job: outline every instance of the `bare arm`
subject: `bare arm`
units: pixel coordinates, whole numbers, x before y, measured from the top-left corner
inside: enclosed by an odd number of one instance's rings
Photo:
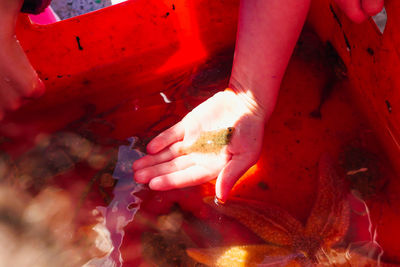
[[[310,0],[241,0],[239,23],[234,65],[230,83],[232,91],[228,90],[218,93],[197,107],[178,123],[162,133],[152,140],[147,147],[149,154],[134,163],[135,179],[141,183],[149,183],[150,188],[157,190],[164,190],[201,184],[217,177],[216,188],[216,196],[225,201],[231,189],[240,176],[258,160],[261,151],[264,126],[274,108],[281,80],[306,17],[309,6]],[[201,133],[223,129],[227,127],[235,127],[230,143],[218,153],[199,153],[195,152],[185,153],[186,148],[197,141]]]
[[[240,9],[237,40],[232,75],[230,81],[230,85],[236,92],[246,96],[246,99],[255,107],[259,110],[262,115],[268,118],[274,108],[281,81],[296,42],[302,29],[310,4],[310,0],[242,0],[240,4]]]

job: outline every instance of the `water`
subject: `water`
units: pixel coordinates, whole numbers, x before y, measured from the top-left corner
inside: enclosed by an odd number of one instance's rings
[[[133,179],[132,162],[144,155],[139,150],[133,149],[136,139],[130,138],[129,144],[116,147],[100,145],[93,139],[71,132],[59,132],[52,135],[40,135],[35,146],[13,159],[3,150],[0,156],[0,242],[5,249],[7,242],[11,251],[3,249],[0,255],[0,261],[8,266],[28,266],[32,264],[39,266],[122,266],[123,261],[119,250],[124,237],[124,227],[131,222],[140,206],[140,199],[134,195],[144,187],[135,183]],[[104,206],[96,206],[99,204],[109,204]]]
[[[211,260],[218,251],[223,264],[231,267],[228,257],[246,254],[246,246],[261,266],[279,262],[301,261],[331,265],[335,262],[349,261],[349,257],[373,265],[390,261],[396,262],[398,227],[399,187],[397,176],[391,175],[387,161],[368,124],[359,113],[349,93],[348,82],[342,79],[327,79],[330,84],[326,86],[326,69],[332,66],[320,61],[333,57],[305,32],[287,70],[275,111],[266,128],[261,159],[237,185],[231,197],[240,199],[237,203],[214,201],[214,184],[208,183],[192,188],[162,192],[151,191],[145,186],[138,186],[132,181],[131,163],[142,154],[126,142],[113,139],[112,135],[127,136],[141,134],[147,138],[144,143],[193,107],[184,101],[175,101],[180,96],[174,95],[172,103],[163,103],[173,116],[164,118],[165,108],[150,112],[152,120],[144,113],[137,114],[142,108],[139,104],[120,113],[107,112],[89,121],[96,113],[96,109],[70,125],[70,131],[39,135],[33,144],[21,144],[24,140],[0,136],[0,262],[8,266],[102,266],[201,266],[200,261]],[[228,76],[215,71],[221,67],[211,63],[193,74],[193,86],[188,90],[180,85],[185,94],[202,95],[217,89],[216,80]],[[325,189],[318,189],[321,178],[318,166],[320,155],[329,150],[345,181],[338,183],[338,179],[325,180]],[[322,233],[320,220],[332,231],[323,233],[324,247],[316,237]],[[163,96],[155,93],[145,103],[161,103]],[[317,108],[321,110],[318,119],[308,115]],[[285,235],[283,229],[293,229],[292,235]],[[282,243],[292,248],[295,252],[283,249]],[[105,104],[99,100],[92,100],[101,107]],[[330,93],[321,98],[328,86]],[[222,59],[216,57],[215,62],[219,64]],[[226,68],[230,70],[229,61]]]
[[[27,258],[32,261],[36,252],[43,256],[37,261],[42,266],[100,266],[108,267],[149,265],[166,266],[199,266],[199,262],[205,263],[204,258],[215,261],[215,252],[220,253],[221,266],[232,266],[226,255],[246,253],[254,253],[260,266],[284,266],[292,261],[331,264],[351,259],[379,265],[384,251],[378,240],[379,227],[373,221],[367,203],[356,190],[346,193],[344,185],[336,178],[324,174],[323,170],[331,168],[331,163],[326,163],[320,172],[316,197],[313,211],[308,215],[315,230],[300,239],[294,235],[288,235],[296,242],[295,251],[289,253],[278,243],[274,245],[282,234],[282,227],[294,230],[307,226],[285,211],[267,202],[250,202],[244,199],[231,199],[224,203],[214,197],[213,185],[207,184],[200,187],[164,192],[149,191],[146,186],[136,184],[133,179],[132,163],[144,154],[134,147],[138,139],[130,138],[129,143],[114,147],[97,145],[94,141],[72,132],[62,132],[47,136],[43,136],[36,146],[13,160],[3,153],[0,168],[2,179],[0,194],[0,236],[17,249],[9,253],[12,257],[0,253],[0,259],[7,263],[27,266],[22,259]],[[329,250],[322,250],[313,238],[321,233],[318,229],[318,220],[322,220],[339,234],[333,237],[328,233],[322,236],[328,240]],[[346,174],[351,176],[365,174],[370,168],[350,165],[358,171]],[[329,224],[330,217],[323,211],[332,207],[334,218],[341,218],[333,225]],[[19,230],[22,240],[12,234],[14,227]],[[125,258],[130,254],[137,254],[135,259]],[[242,249],[238,244],[249,246],[250,250]],[[40,251],[46,247],[46,242],[54,245],[47,245],[46,254]],[[43,239],[44,231],[48,231],[47,238]],[[254,250],[252,245],[261,246]],[[78,260],[71,262],[71,257]],[[259,229],[268,232],[263,234]],[[328,202],[322,206],[317,204]],[[266,215],[260,218],[258,214]]]
[[[199,187],[165,192],[149,191],[146,186],[136,184],[133,179],[132,163],[145,154],[135,148],[138,139],[130,138],[128,144],[116,145],[101,145],[99,139],[86,137],[75,132],[60,132],[52,135],[41,135],[35,146],[14,158],[3,151],[0,163],[0,233],[3,250],[0,259],[10,266],[27,266],[33,261],[41,266],[102,266],[106,267],[129,266],[201,266],[199,262],[207,263],[204,259],[211,261],[222,261],[221,266],[232,266],[232,261],[228,260],[244,253],[253,255],[260,266],[284,266],[292,261],[318,263],[329,266],[337,262],[350,261],[349,265],[362,261],[372,265],[381,263],[384,251],[379,241],[380,228],[374,220],[365,198],[376,197],[378,188],[365,188],[355,183],[356,187],[364,190],[360,193],[355,188],[350,193],[339,179],[325,174],[321,168],[317,179],[316,198],[313,203],[315,212],[307,213],[306,221],[300,221],[297,217],[268,201],[253,203],[246,200],[250,195],[233,203],[230,199],[224,203],[214,197],[214,188],[212,184],[205,184]],[[351,150],[351,156],[344,161],[346,175],[352,179],[357,176],[364,180],[377,172],[371,162],[377,162],[377,157]],[[283,228],[300,232],[299,228],[306,227],[307,222],[312,220],[313,231],[299,239],[298,235],[288,235],[293,251],[286,251],[279,242]],[[336,237],[324,234],[328,250],[315,240],[315,234],[320,235],[318,220],[324,221],[327,226],[339,233]],[[254,177],[264,182],[262,187],[258,181],[251,191],[251,197],[261,191],[265,196],[272,192],[273,183],[255,173]],[[333,218],[340,218],[333,226],[328,223]],[[249,177],[246,185],[251,186],[253,178]],[[323,165],[329,170],[333,162]],[[286,194],[280,194],[279,200],[285,198]],[[329,208],[334,216],[325,213]],[[314,203],[326,203],[322,207]],[[129,254],[135,254],[135,258],[129,258]],[[249,246],[249,250],[238,245]],[[236,262],[244,259],[239,257]]]
[[[133,220],[134,216],[139,209],[141,200],[137,197],[133,195],[143,189],[143,185],[136,184],[132,178],[133,174],[132,166],[133,162],[143,156],[144,154],[138,150],[131,148],[134,146],[136,139],[130,138],[131,144],[130,146],[119,146],[118,159],[113,175],[117,182],[113,190],[114,197],[110,204],[106,207],[97,207],[103,218],[102,222],[95,226],[96,231],[109,239],[109,243],[111,244],[109,251],[106,256],[90,260],[90,261],[83,266],[114,267],[122,266],[123,260],[119,250],[125,234],[123,228]]]

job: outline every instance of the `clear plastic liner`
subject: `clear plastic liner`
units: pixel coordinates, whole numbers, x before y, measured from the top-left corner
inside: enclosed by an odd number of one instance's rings
[[[121,256],[120,249],[124,236],[124,227],[132,221],[140,206],[141,200],[134,194],[142,190],[143,186],[135,182],[133,178],[133,172],[132,165],[134,161],[145,155],[137,149],[133,149],[136,139],[130,137],[131,146],[119,146],[118,161],[112,176],[118,180],[113,191],[114,197],[110,204],[106,207],[96,207],[104,219],[93,228],[98,232],[100,241],[96,245],[104,249],[108,249],[108,254],[101,258],[96,258],[89,261],[83,266],[90,267],[115,267],[122,266],[123,260]]]

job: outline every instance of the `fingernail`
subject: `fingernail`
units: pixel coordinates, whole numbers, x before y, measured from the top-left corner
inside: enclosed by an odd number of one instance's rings
[[[219,203],[220,204],[224,204],[226,202],[227,198],[226,194],[222,193],[220,189],[217,186],[216,191],[215,197],[214,201]]]
[[[139,183],[143,183],[145,179],[145,173],[143,172],[137,171],[139,172],[135,172],[134,177],[135,181]]]
[[[215,195],[214,202],[218,207],[218,205],[222,205],[225,204],[226,201],[216,196]]]
[[[156,149],[158,147],[152,143],[148,144],[150,145],[147,145],[146,149],[147,153],[152,154],[154,154],[158,152]]]
[[[161,187],[161,182],[162,182],[160,178],[156,178],[152,179],[149,183],[149,187],[154,190],[159,190]]]
[[[139,161],[135,161],[132,165],[133,170],[135,171],[139,169],[140,169],[140,163],[137,162]]]
[[[44,94],[46,88],[44,82],[39,78],[38,84],[36,90],[39,95],[39,96]]]
[[[37,98],[38,97],[42,96],[44,94],[45,90],[45,86],[42,80],[38,78],[37,83],[34,87],[34,88],[32,92],[31,97]]]

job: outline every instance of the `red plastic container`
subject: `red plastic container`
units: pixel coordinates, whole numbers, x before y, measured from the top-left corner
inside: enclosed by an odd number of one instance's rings
[[[67,129],[72,130],[82,126],[104,139],[122,140],[131,136],[139,136],[145,141],[177,121],[196,105],[227,85],[235,41],[238,1],[193,0],[161,1],[138,0],[125,2],[102,10],[49,25],[33,25],[25,16],[21,16],[18,25],[18,36],[31,62],[45,83],[47,90],[42,98],[30,102],[14,113],[10,113],[0,125],[0,133],[10,141],[2,144],[2,148],[15,158],[35,144],[39,135]],[[400,219],[399,177],[400,165],[400,87],[398,75],[400,66],[400,37],[399,26],[400,3],[395,0],[385,1],[388,18],[385,31],[381,34],[372,20],[358,25],[348,20],[332,1],[314,0],[308,19],[308,29],[304,33],[289,66],[282,86],[276,111],[267,126],[261,160],[235,185],[232,195],[272,203],[286,210],[301,221],[306,221],[316,196],[317,163],[321,154],[327,151],[339,162],[354,150],[366,157],[374,155],[369,167],[377,170],[376,178],[362,184],[374,191],[366,199],[374,226],[378,231],[378,241],[385,252],[385,260],[400,263],[399,227]],[[212,184],[184,191],[160,193],[157,199],[164,199],[164,206],[159,208],[150,200],[142,206],[161,214],[176,202],[186,210],[196,213],[204,195],[212,194]],[[327,70],[332,66],[322,63],[326,58],[322,48],[327,40],[331,43],[345,64],[347,78],[334,84],[332,94],[323,106],[321,120],[309,115],[320,104],[321,92],[329,80]],[[163,93],[172,101],[168,104],[159,93]],[[122,250],[129,259],[128,243]],[[194,202],[187,202],[187,193],[195,198]],[[148,199],[158,194],[153,192]]]

